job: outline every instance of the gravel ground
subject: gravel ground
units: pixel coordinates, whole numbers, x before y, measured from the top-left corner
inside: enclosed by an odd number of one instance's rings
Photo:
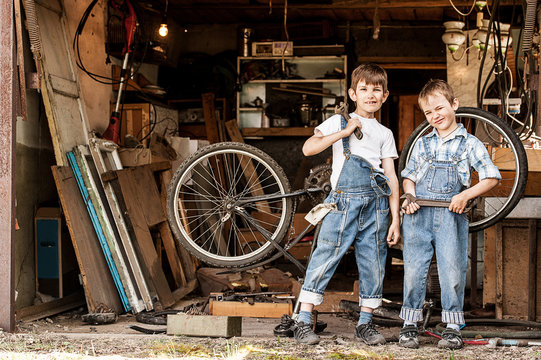
[[[422,336],[420,348],[415,350],[400,348],[397,343],[398,327],[378,327],[388,341],[387,345],[371,347],[358,342],[352,337],[356,321],[334,315],[320,315],[320,319],[328,323],[327,329],[320,334],[323,341],[314,346],[299,345],[292,338],[278,338],[273,335],[273,328],[279,323],[279,319],[243,318],[242,336],[228,339],[219,338],[154,335],[143,334],[127,327],[131,325],[138,325],[147,328],[158,329],[164,326],[137,323],[133,315],[122,315],[115,324],[97,326],[83,323],[78,313],[71,313],[32,322],[19,322],[18,332],[13,334],[0,333],[0,359],[129,359],[255,359],[278,360],[311,359],[489,359],[541,359],[541,350],[540,346],[518,347],[491,347],[483,345],[468,345],[463,349],[456,351],[441,350],[437,348],[437,338]]]

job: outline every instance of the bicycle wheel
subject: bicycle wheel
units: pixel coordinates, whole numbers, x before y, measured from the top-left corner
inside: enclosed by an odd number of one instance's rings
[[[267,232],[272,239],[280,243],[284,240],[290,225],[292,213],[292,199],[281,196],[290,192],[289,182],[282,168],[268,155],[259,149],[242,143],[225,142],[208,146],[198,151],[184,161],[176,171],[168,188],[167,199],[167,214],[173,233],[180,244],[196,257],[206,263],[222,267],[240,267],[255,263],[270,255],[275,247],[265,239],[261,232]],[[257,226],[263,227],[258,231]]]
[[[525,150],[518,136],[510,127],[494,114],[481,109],[466,107],[460,107],[456,113],[457,122],[462,123],[469,132],[477,137],[487,148],[495,165],[499,168],[502,178],[500,184],[477,199],[477,205],[468,215],[470,219],[469,232],[478,231],[487,228],[508,215],[520,200],[526,184],[528,172],[527,160]],[[415,143],[424,135],[432,131],[432,127],[425,121],[417,127],[408,139],[402,151],[399,162],[399,173],[404,169],[410,157]],[[478,182],[478,172],[472,171],[472,186]]]

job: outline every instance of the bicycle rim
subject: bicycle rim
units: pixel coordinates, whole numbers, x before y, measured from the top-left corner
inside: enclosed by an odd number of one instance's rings
[[[477,205],[468,215],[470,223],[469,227],[470,232],[482,230],[492,225],[509,214],[519,201],[525,187],[528,173],[526,156],[524,148],[517,134],[505,123],[492,113],[476,108],[463,107],[458,109],[456,113],[457,122],[462,123],[469,132],[477,137],[487,148],[493,162],[499,168],[502,178],[500,184],[477,199]],[[424,135],[432,131],[432,127],[425,121],[412,133],[403,150],[400,158],[399,171],[402,171],[410,157],[415,143]],[[478,173],[472,169],[472,186],[478,182]]]
[[[288,181],[282,169],[273,159],[258,149],[245,144],[235,143],[220,143],[204,148],[193,155],[180,166],[171,182],[168,194],[168,214],[174,232],[179,241],[194,255],[203,261],[217,266],[232,267],[244,266],[261,260],[274,251],[274,247],[248,218],[240,213],[244,212],[266,230],[273,240],[281,242],[287,233],[291,219],[291,199],[279,198],[272,200],[257,199],[249,202],[250,198],[274,194],[287,194],[290,190]]]

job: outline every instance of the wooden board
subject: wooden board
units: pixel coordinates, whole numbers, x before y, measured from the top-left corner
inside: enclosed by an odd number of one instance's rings
[[[246,302],[230,301],[217,301],[211,300],[209,304],[209,311],[210,315],[233,316],[249,317],[268,318],[281,318],[281,316],[285,314],[292,315],[293,306],[291,302],[287,303],[261,303],[257,302],[253,304],[250,304]]]
[[[91,217],[107,260],[115,280],[120,279],[121,284],[117,284],[122,301],[128,300],[134,314],[144,309],[138,295],[136,285],[132,279],[142,282],[145,287],[143,276],[137,266],[133,266],[132,261],[135,257],[133,247],[129,248],[125,246],[126,242],[121,242],[123,236],[119,236],[119,222],[115,219],[113,208],[114,201],[108,202],[113,194],[109,183],[102,183],[99,178],[97,165],[88,153],[88,148],[84,146],[77,146],[72,153],[68,153],[68,158],[72,167],[76,166],[84,184],[84,189],[80,188],[91,203],[96,218]],[[147,289],[146,294],[147,310],[152,309],[151,299]],[[117,210],[117,218],[122,217]],[[74,163],[72,163],[72,155]]]
[[[163,222],[167,220],[161,204],[159,192],[150,166],[136,166],[131,172],[134,181],[140,191],[137,196],[141,209],[143,212],[146,222],[149,227]]]
[[[539,286],[541,270],[541,266],[537,260],[541,254],[541,247],[538,243],[541,239],[541,220],[515,220],[507,219],[485,230],[485,254],[483,294],[483,304],[496,304],[496,318],[501,318],[537,321],[541,320],[541,286]]]
[[[252,196],[258,196],[265,195],[257,176],[252,176],[256,171],[251,159],[247,159],[239,154],[239,160],[241,161],[241,165],[243,172],[243,174],[250,187]],[[239,142],[243,143],[244,141],[237,124],[236,120],[232,120],[225,123],[227,131],[232,141]],[[259,211],[270,213],[271,211],[269,205],[264,201],[260,201],[255,204]]]
[[[141,190],[133,179],[133,169],[125,169],[116,171],[118,178],[112,182],[118,182],[122,194],[116,194],[122,197],[126,206],[125,220],[133,235],[134,243],[138,249],[139,256],[142,261],[141,265],[146,268],[148,276],[154,285],[162,306],[167,307],[173,305],[174,300],[166,278],[158,258],[156,250],[139,200]]]
[[[182,246],[178,246],[173,237],[172,239],[174,243],[172,246],[177,249],[177,252],[180,257],[180,261],[182,265],[184,275],[188,285],[192,280],[196,280],[196,261]],[[160,191],[160,195],[163,211],[166,215],[167,211],[167,206],[166,202],[168,185],[169,185],[172,175],[171,169],[167,169],[166,171],[160,171],[159,176]],[[198,281],[195,281],[196,286]],[[164,240],[168,242],[168,239]],[[167,246],[166,249],[167,252]]]
[[[78,189],[72,170],[68,167],[61,167],[53,166],[52,171],[58,192],[77,259],[86,296],[88,309],[92,312],[96,310],[99,305],[103,304],[118,313],[123,313],[123,308],[111,275],[108,269],[106,261],[93,228],[91,221]]]
[[[73,309],[82,305],[85,303],[85,297],[83,293],[79,292],[41,304],[29,306],[16,310],[16,317],[17,321],[31,321],[40,319],[61,313]]]

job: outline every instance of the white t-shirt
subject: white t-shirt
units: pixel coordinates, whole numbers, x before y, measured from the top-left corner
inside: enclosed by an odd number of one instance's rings
[[[388,158],[396,159],[398,157],[394,138],[391,130],[381,124],[374,118],[370,119],[361,117],[355,113],[351,113],[350,117],[356,117],[360,119],[362,126],[363,137],[359,141],[353,133],[349,138],[349,145],[351,153],[361,157],[368,161],[376,171],[383,172],[381,165],[381,159]],[[345,160],[343,149],[342,138],[332,145],[333,161],[332,167],[331,182],[333,189],[335,188]],[[337,114],[327,119],[315,129],[320,131],[324,135],[329,135],[337,132],[341,130],[341,116]]]

